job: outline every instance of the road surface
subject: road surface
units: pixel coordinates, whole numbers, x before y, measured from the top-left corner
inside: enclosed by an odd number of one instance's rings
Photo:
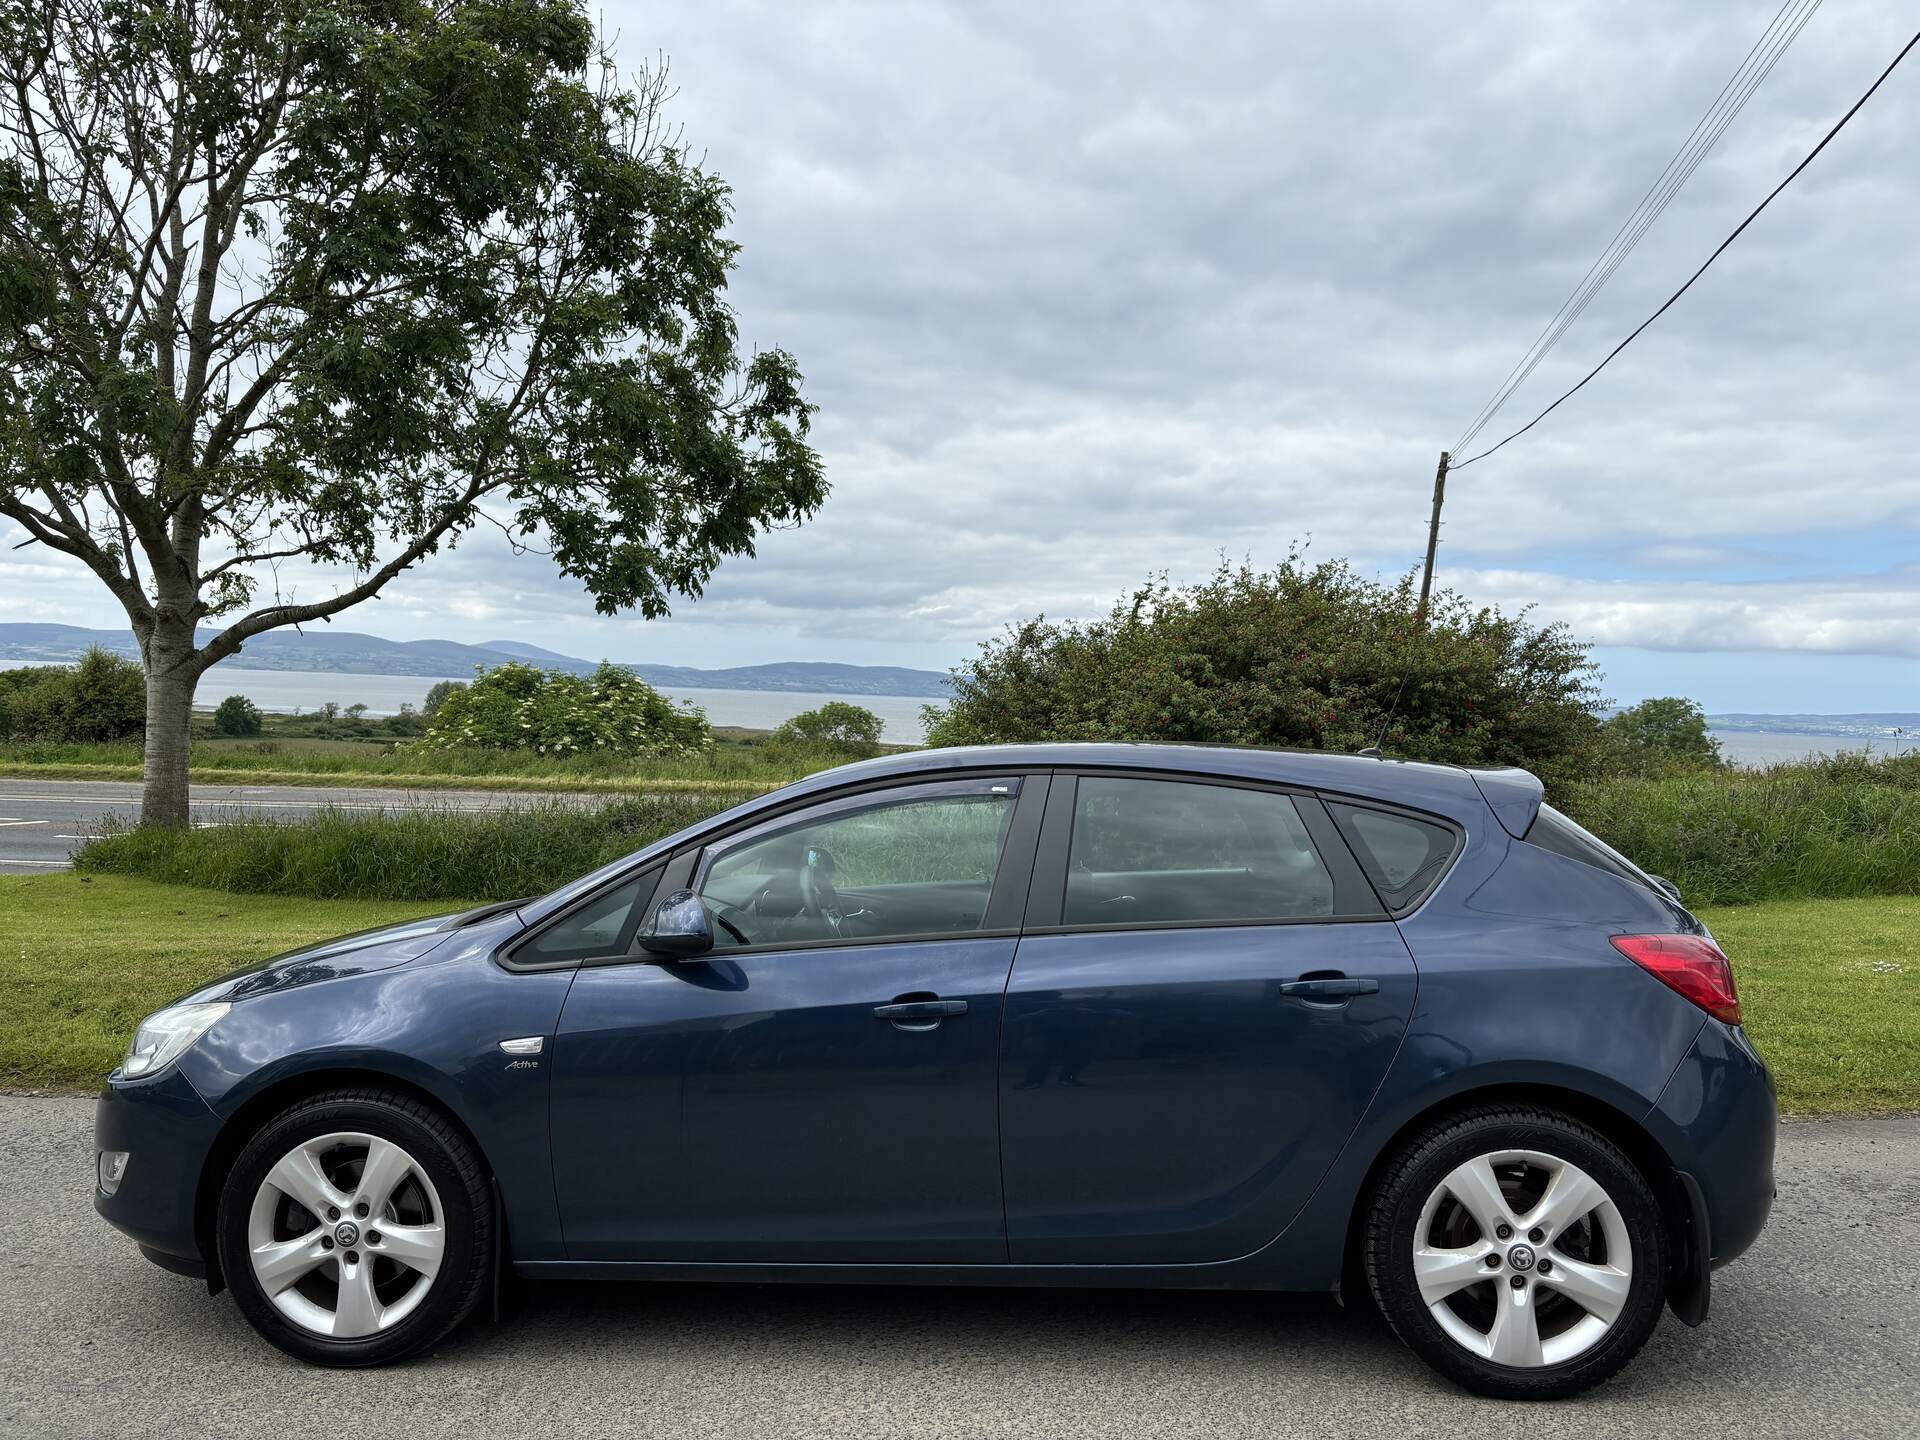
[[[306,1369],[253,1337],[229,1298],[153,1267],[91,1211],[91,1100],[0,1096],[0,1256],[0,1435],[54,1438],[142,1434],[251,1437],[613,1437],[1020,1437],[1448,1437],[1909,1437],[1920,1435],[1920,1119],[1797,1123],[1784,1128],[1779,1159],[1781,1190],[1771,1226],[1742,1263],[1716,1274],[1710,1324],[1689,1331],[1666,1316],[1638,1360],[1616,1381],[1576,1401],[1527,1406],[1480,1400],[1436,1379],[1363,1310],[1339,1310],[1328,1297],[1214,1293],[578,1284],[526,1285],[505,1324],[470,1323],[433,1354],[395,1369],[360,1373]]]
[[[140,786],[131,782],[0,779],[0,873],[31,874],[68,868],[72,851],[108,816],[130,821],[138,818]],[[243,815],[291,818],[329,807],[352,810],[411,809],[497,810],[553,797],[537,794],[475,790],[409,790],[372,788],[195,785],[192,789],[192,813],[197,823],[214,823]]]

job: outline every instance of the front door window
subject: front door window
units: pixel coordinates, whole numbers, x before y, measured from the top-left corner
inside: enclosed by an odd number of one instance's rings
[[[968,934],[981,929],[1016,801],[1017,782],[1001,781],[970,787],[926,787],[910,795],[839,802],[731,840],[710,857],[696,887],[714,914],[716,949]]]

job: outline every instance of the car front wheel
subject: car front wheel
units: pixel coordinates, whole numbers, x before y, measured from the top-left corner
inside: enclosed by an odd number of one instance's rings
[[[400,1360],[440,1340],[472,1312],[484,1289],[495,1241],[492,1201],[484,1170],[470,1143],[441,1113],[411,1096],[379,1089],[328,1092],[297,1103],[265,1125],[239,1153],[223,1191],[217,1221],[222,1269],[245,1316],[267,1340],[298,1358],[326,1366],[372,1366]]]
[[[1502,1107],[1454,1117],[1417,1136],[1392,1162],[1375,1194],[1365,1239],[1364,1261],[1371,1292],[1398,1336],[1439,1371],[1478,1393],[1509,1399],[1548,1399],[1574,1394],[1611,1377],[1635,1355],[1655,1327],[1664,1301],[1667,1241],[1658,1202],[1632,1161],[1603,1136],[1567,1116],[1544,1110]]]

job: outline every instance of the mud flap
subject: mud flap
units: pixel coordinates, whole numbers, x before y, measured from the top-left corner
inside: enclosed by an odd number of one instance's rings
[[[1711,1245],[1710,1227],[1703,1194],[1696,1180],[1686,1171],[1674,1171],[1682,1229],[1670,1270],[1667,1297],[1668,1304],[1676,1318],[1689,1327],[1698,1327],[1707,1319],[1710,1307]]]

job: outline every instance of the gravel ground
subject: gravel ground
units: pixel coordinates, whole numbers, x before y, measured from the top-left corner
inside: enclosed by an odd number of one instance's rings
[[[660,1285],[523,1287],[505,1324],[474,1323],[434,1355],[394,1370],[350,1374],[304,1368],[253,1338],[229,1299],[153,1267],[93,1214],[89,1193],[91,1100],[61,1097],[0,1096],[0,1247],[10,1269],[0,1290],[0,1436],[380,1436],[384,1440],[473,1435],[794,1437],[955,1436],[1064,1440],[1080,1436],[1420,1436],[1917,1436],[1920,1415],[1920,1118],[1791,1123],[1782,1132],[1779,1197],[1771,1226],[1741,1263],[1716,1275],[1713,1319],[1693,1332],[1667,1318],[1626,1374],[1580,1401],[1529,1407],[1479,1400],[1431,1376],[1364,1310],[1341,1310],[1329,1298],[1260,1295]]]

